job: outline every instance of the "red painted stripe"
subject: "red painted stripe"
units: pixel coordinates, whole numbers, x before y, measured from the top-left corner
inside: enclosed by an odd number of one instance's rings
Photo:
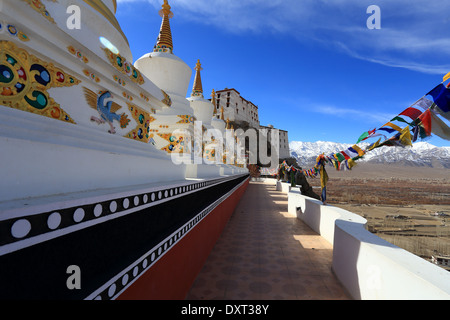
[[[249,183],[248,178],[241,187],[240,187],[210,213],[192,230],[159,260],[155,264],[120,295],[116,300],[180,300],[185,298],[191,287],[196,277],[201,270],[206,260],[230,218]]]

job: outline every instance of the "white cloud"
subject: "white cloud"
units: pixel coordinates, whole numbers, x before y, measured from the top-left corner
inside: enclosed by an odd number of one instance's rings
[[[443,75],[450,71],[450,64],[432,64],[422,63],[418,61],[409,60],[404,56],[389,55],[385,54],[383,58],[376,58],[374,54],[370,55],[362,55],[340,42],[336,42],[335,45],[343,51],[354,58],[371,62],[386,66],[398,68],[408,69],[410,70],[428,74],[434,74]]]
[[[316,105],[307,109],[309,110],[318,113],[331,116],[336,117],[347,119],[363,120],[368,122],[383,123],[383,124],[396,115],[386,113],[378,112],[368,112],[364,110],[360,110],[349,108],[345,108],[339,107],[332,105]]]
[[[175,15],[183,19],[214,26],[228,32],[238,34],[244,32],[259,34],[265,33],[288,34],[298,41],[315,41],[332,48],[341,50],[352,57],[392,67],[399,67],[425,73],[440,74],[448,72],[450,65],[447,61],[450,53],[450,39],[447,34],[450,24],[450,1],[444,0],[429,1],[425,0],[392,0],[388,1],[360,0],[183,0],[168,0]],[[381,30],[368,30],[365,22],[369,16],[366,12],[367,6],[378,3],[381,10]],[[137,1],[146,2],[159,9],[164,0],[117,0],[119,5]]]

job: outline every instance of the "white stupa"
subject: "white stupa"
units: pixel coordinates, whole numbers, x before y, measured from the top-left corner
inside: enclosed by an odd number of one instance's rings
[[[186,97],[192,72],[191,68],[181,59],[173,54],[173,46],[172,37],[169,19],[173,17],[173,14],[167,0],[165,0],[159,13],[162,18],[162,22],[157,42],[152,52],[146,54],[137,60],[134,65],[138,69],[148,78],[166,93],[170,98],[171,102],[168,109],[164,110],[161,114],[193,114],[192,110]]]
[[[182,59],[173,54],[173,45],[169,19],[173,17],[173,14],[167,0],[165,0],[159,13],[162,18],[162,22],[157,42],[152,52],[146,54],[137,60],[134,65],[140,72],[148,78],[160,88],[166,97],[166,107],[161,110],[157,110],[154,115],[155,121],[151,122],[150,131],[154,143],[156,147],[169,153],[189,153],[192,149],[192,139],[194,131],[194,123],[195,119],[193,110],[189,102],[186,98],[192,70]],[[182,132],[187,133],[184,137]]]
[[[214,105],[208,100],[204,98],[203,91],[201,76],[200,72],[202,69],[201,65],[200,60],[198,60],[195,68],[194,68],[196,72],[195,75],[193,87],[191,95],[188,99],[193,110],[197,121],[201,121],[203,125],[207,128],[211,126],[211,122],[213,115],[214,109]]]

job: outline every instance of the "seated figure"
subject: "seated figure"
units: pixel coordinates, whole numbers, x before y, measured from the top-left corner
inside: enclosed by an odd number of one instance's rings
[[[300,170],[296,170],[295,179],[295,184],[301,186],[301,194],[319,200],[321,199],[320,196],[315,193],[312,188],[309,184],[301,169]]]

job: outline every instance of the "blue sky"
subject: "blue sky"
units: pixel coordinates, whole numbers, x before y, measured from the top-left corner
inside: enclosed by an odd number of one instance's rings
[[[289,141],[330,141],[354,144],[363,132],[379,127],[404,110],[438,84],[450,69],[450,1],[444,0],[384,0],[168,0],[175,17],[170,20],[174,45],[174,53],[194,69],[197,58],[203,63],[202,80],[205,97],[210,98],[211,89],[235,88],[245,98],[258,106],[260,123],[289,131]],[[118,8],[116,16],[130,44],[134,60],[151,51],[156,41],[161,22],[158,12],[164,0],[117,0]],[[381,29],[368,29],[366,23],[371,14],[366,13],[369,5],[378,5],[381,11]],[[438,146],[450,146],[450,142],[433,136],[428,142]]]

